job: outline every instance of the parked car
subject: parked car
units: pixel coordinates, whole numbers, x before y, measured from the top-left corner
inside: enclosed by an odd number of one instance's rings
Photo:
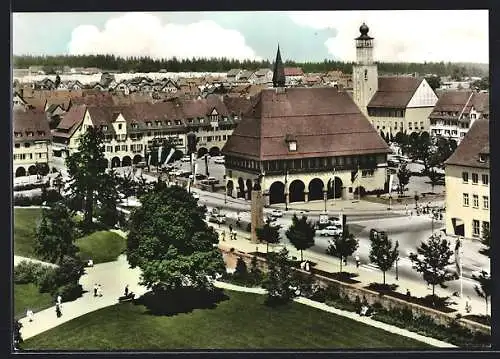
[[[388,160],[387,163],[389,167],[398,167],[399,165],[399,163],[394,160]]]
[[[274,218],[282,217],[283,215],[283,211],[278,209],[273,209],[271,213],[271,217],[276,217]]]
[[[337,217],[329,217],[328,222],[330,225],[340,227],[342,226],[342,221]]]
[[[225,162],[225,161],[224,157],[219,157],[214,159],[214,163],[219,164],[224,164]]]
[[[191,160],[190,156],[185,156],[180,160],[183,162],[190,162]]]
[[[318,230],[317,233],[318,235],[323,236],[340,236],[342,233],[341,227],[333,225],[329,225],[323,229]]]
[[[191,194],[193,197],[194,198],[197,200],[201,199],[200,198],[199,194],[196,192],[191,192]]]

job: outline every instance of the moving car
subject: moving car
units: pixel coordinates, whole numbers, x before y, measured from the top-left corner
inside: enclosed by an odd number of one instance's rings
[[[194,199],[195,198],[197,200],[199,200],[200,197],[198,193],[196,192],[191,192],[191,193]]]
[[[317,234],[321,236],[340,236],[342,233],[342,231],[340,227],[339,226],[331,225],[317,231]]]
[[[273,209],[271,213],[271,217],[276,217],[274,218],[282,217],[283,215],[283,211],[282,211],[278,209]]]
[[[342,227],[342,221],[337,217],[329,217],[328,222],[329,224],[333,226]]]
[[[191,160],[190,156],[185,156],[180,160],[183,162],[190,162]]]

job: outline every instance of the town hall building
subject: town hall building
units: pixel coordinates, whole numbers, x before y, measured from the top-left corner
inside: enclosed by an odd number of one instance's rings
[[[226,186],[228,195],[250,199],[253,184],[259,177],[265,204],[304,202],[337,198],[347,199],[352,198],[356,192],[384,190],[387,180],[387,155],[391,150],[348,94],[331,87],[303,88],[286,88],[285,72],[278,46],[273,78],[273,88],[265,89],[253,99],[252,106],[244,115],[221,151],[225,155],[226,177]]]

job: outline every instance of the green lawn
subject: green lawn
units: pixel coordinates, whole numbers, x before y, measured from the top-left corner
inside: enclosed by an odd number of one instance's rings
[[[122,253],[126,247],[126,240],[115,233],[107,231],[99,231],[76,240],[76,244],[80,249],[80,254],[83,259],[93,258],[94,263],[99,263],[116,260],[120,253]],[[14,254],[17,255],[31,258],[42,259],[34,253],[35,229],[37,222],[41,215],[41,209],[37,208],[14,208]]]
[[[79,255],[84,260],[93,259],[94,264],[112,261],[116,260],[119,255],[126,249],[126,239],[113,232],[107,231],[99,231],[76,240],[76,244],[80,250]]]
[[[14,208],[14,254],[21,256],[40,259],[34,254],[35,229],[37,222],[41,215],[41,208]]]
[[[38,286],[32,283],[26,284],[14,284],[14,314],[16,318],[25,317],[26,309],[29,308],[35,313],[38,311],[48,308],[52,305],[53,299],[50,294],[46,293],[39,293]]]
[[[190,313],[171,316],[156,316],[147,314],[144,306],[130,303],[120,304],[105,308],[70,321],[25,341],[24,349],[41,350],[45,349],[78,350],[112,350],[143,349],[151,350],[188,349],[278,349],[393,348],[430,348],[426,344],[393,334],[349,319],[296,303],[292,303],[284,307],[270,308],[263,304],[265,297],[261,295],[226,291],[230,299],[219,303],[215,309],[197,309]]]

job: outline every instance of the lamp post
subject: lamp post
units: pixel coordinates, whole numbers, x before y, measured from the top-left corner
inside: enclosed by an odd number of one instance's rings
[[[336,170],[334,166],[333,171],[333,205],[335,205],[336,199],[336,185],[335,176]]]
[[[286,162],[285,164],[285,187],[284,191],[285,197],[285,211],[288,211],[288,202],[286,196],[288,191],[287,188],[288,175],[288,171],[286,167]]]
[[[225,185],[224,190],[224,203],[227,204],[227,177],[225,174],[223,177]]]

